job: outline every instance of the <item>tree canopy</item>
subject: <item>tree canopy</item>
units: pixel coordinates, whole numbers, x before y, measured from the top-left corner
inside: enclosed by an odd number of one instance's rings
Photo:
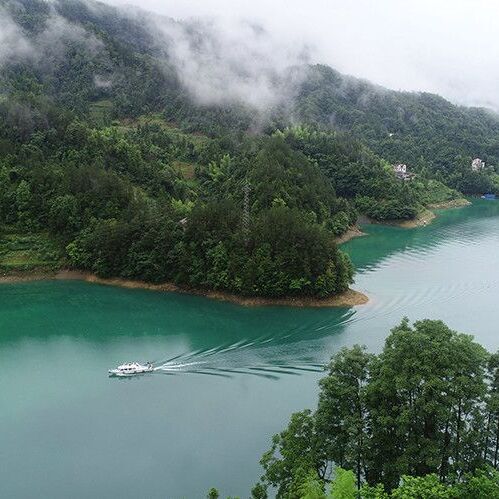
[[[499,442],[499,421],[496,401],[498,354],[490,354],[470,336],[453,331],[440,321],[422,320],[412,325],[405,319],[389,334],[382,352],[377,355],[370,354],[362,347],[344,348],[334,355],[320,384],[319,402],[316,411],[307,410],[293,415],[287,428],[273,438],[271,448],[260,460],[264,470],[262,485],[276,487],[278,498],[307,497],[299,490],[320,490],[318,497],[325,497],[326,484],[332,480],[331,497],[358,497],[380,497],[407,498],[496,497],[499,490],[498,456]],[[352,489],[351,496],[334,491]]]

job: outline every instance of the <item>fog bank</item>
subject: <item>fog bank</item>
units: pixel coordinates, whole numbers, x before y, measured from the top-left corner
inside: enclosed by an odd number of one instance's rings
[[[278,70],[285,64],[297,61],[305,48],[308,60],[328,64],[342,72],[367,79],[392,89],[429,91],[440,94],[454,102],[469,105],[482,105],[499,109],[499,96],[496,89],[499,78],[499,45],[495,21],[499,16],[499,3],[492,0],[406,0],[402,3],[398,0],[354,0],[347,2],[340,0],[312,0],[306,2],[295,0],[254,0],[250,3],[242,0],[136,0],[135,6],[178,19],[209,18],[223,29],[221,36],[235,51],[224,54],[221,65],[231,66],[238,61],[244,65],[249,60],[254,63],[252,70],[263,68],[260,84],[265,87],[269,68],[275,65]],[[250,25],[260,25],[268,35],[265,42],[249,29]],[[188,67],[187,74],[205,76],[204,68]],[[205,63],[214,66],[219,60],[219,52],[208,56]],[[134,4],[134,0],[107,0],[116,5]],[[177,54],[182,64],[189,63],[181,47]],[[244,44],[232,44],[233,39],[244,40]]]

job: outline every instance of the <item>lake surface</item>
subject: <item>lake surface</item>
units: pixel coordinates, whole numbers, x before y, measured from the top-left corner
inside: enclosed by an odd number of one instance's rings
[[[499,306],[499,202],[476,201],[471,207],[443,212],[431,226],[412,230],[377,226],[364,227],[370,235],[344,244],[357,267],[356,286],[371,298],[370,304],[351,309],[244,308],[197,297],[108,287],[78,282],[44,282],[0,285],[0,497],[17,498],[137,498],[201,498],[214,485],[225,495],[249,496],[250,487],[260,477],[259,457],[269,446],[271,435],[283,429],[293,411],[315,406],[322,364],[342,346],[360,343],[379,351],[389,330],[405,315],[411,319],[440,318],[457,330],[472,333],[486,348],[499,348],[497,321]],[[139,378],[115,379],[107,377],[107,369],[127,360],[154,361],[165,368]]]

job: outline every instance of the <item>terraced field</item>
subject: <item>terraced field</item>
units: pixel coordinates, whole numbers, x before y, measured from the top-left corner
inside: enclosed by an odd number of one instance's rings
[[[41,270],[54,270],[60,267],[62,263],[62,256],[60,247],[45,233],[22,234],[13,230],[5,229],[0,232],[0,272],[7,273],[19,271]]]

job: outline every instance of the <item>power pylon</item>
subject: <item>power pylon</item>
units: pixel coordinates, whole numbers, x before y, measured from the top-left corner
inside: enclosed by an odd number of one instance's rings
[[[244,237],[246,245],[249,243],[250,227],[250,196],[251,186],[247,180],[243,188],[244,197],[243,202],[243,206],[242,225]]]

